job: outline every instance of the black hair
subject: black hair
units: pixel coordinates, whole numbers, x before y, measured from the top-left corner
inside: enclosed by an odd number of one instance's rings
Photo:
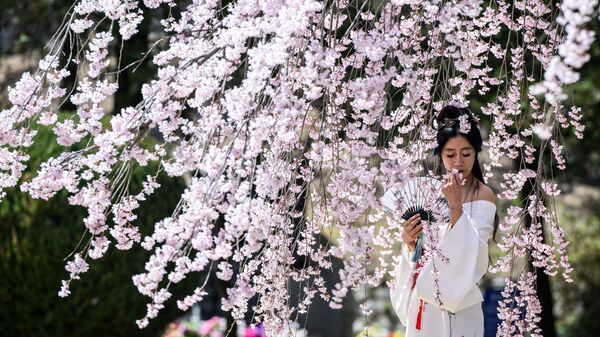
[[[441,175],[441,170],[443,166],[441,163],[441,152],[448,140],[459,135],[464,136],[475,150],[475,159],[471,174],[480,182],[485,185],[478,154],[482,149],[483,140],[479,129],[479,125],[478,121],[467,107],[459,107],[452,105],[446,105],[436,117],[437,129],[436,140],[437,138],[437,144],[432,153],[438,158],[437,173]],[[495,237],[499,223],[499,219],[496,212],[494,223],[493,237]],[[462,132],[461,127],[461,118],[465,122],[469,123],[468,128],[468,132]],[[478,190],[480,184],[477,184],[476,191]]]

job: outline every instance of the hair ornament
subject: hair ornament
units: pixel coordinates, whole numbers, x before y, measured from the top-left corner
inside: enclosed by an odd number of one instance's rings
[[[471,128],[471,120],[469,115],[465,114],[462,115],[458,117],[459,124],[459,128],[460,132],[464,134],[468,134],[470,132]]]

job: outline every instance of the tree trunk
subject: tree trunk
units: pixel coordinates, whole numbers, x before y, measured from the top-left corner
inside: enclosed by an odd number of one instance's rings
[[[534,272],[537,280],[536,289],[542,310],[540,316],[541,320],[538,325],[541,329],[544,337],[556,337],[555,317],[554,316],[553,307],[554,303],[549,276],[541,268],[537,268],[532,265],[532,260],[530,256],[528,256],[528,270]],[[526,183],[521,193],[521,199],[526,210],[530,205],[532,201],[528,198],[531,193],[536,182],[536,178],[531,178]],[[546,244],[547,241],[543,224],[543,220],[541,217],[536,220],[542,223],[542,243]],[[539,157],[537,155],[535,161],[531,164],[525,167],[537,171]],[[530,228],[532,223],[532,219],[528,212],[524,224],[524,228]],[[540,149],[538,146],[536,153],[539,153]],[[544,200],[540,200],[539,202],[544,202]]]

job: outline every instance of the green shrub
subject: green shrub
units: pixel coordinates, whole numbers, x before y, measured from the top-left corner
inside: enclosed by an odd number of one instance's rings
[[[558,276],[555,284],[558,301],[557,306],[559,321],[558,327],[561,337],[596,337],[600,328],[600,322],[597,318],[600,314],[600,305],[598,301],[600,294],[600,239],[598,235],[600,231],[600,215],[597,210],[600,209],[600,198],[587,196],[578,198],[585,198],[580,208],[564,207],[564,214],[561,220],[566,229],[566,233],[571,243],[569,247],[569,257],[573,270],[572,275],[573,283],[566,283]]]
[[[68,276],[64,261],[75,248],[86,231],[82,221],[86,210],[68,204],[66,191],[62,191],[49,201],[32,199],[17,189],[11,189],[0,203],[0,336],[68,336],[72,337],[83,336],[158,336],[167,323],[182,314],[173,303],[183,296],[182,291],[191,292],[194,280],[190,278],[173,290],[174,296],[160,315],[143,331],[134,322],[145,315],[148,298],[138,293],[130,278],[142,270],[149,254],[138,246],[128,251],[118,251],[113,245],[102,259],[90,262],[90,269],[82,278],[71,283],[71,295],[63,299],[59,298],[60,281]],[[142,234],[148,234],[156,221],[170,215],[184,187],[183,181],[159,179],[162,187],[141,206],[136,224],[140,226]],[[24,179],[30,179],[35,169],[46,159],[60,153],[60,148],[52,138],[51,131],[41,129],[36,144],[30,149],[31,159]],[[147,172],[156,172],[156,166],[134,169],[131,185],[133,191],[139,190]]]

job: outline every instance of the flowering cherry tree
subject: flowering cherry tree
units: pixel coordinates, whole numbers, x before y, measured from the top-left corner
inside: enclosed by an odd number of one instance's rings
[[[422,173],[435,143],[434,116],[450,99],[466,105],[475,97],[485,97],[478,117],[489,122],[485,179],[498,179],[500,200],[518,199],[529,178],[536,177],[526,207],[510,206],[500,224],[504,256],[490,269],[507,275],[505,298],[499,309],[501,336],[542,335],[537,325],[540,308],[532,271],[516,269],[515,259],[528,255],[535,267],[570,281],[566,239],[549,200],[561,192],[551,172],[566,169],[561,133],[567,128],[582,138],[581,109],[566,104],[565,87],[577,82],[595,35],[584,27],[595,15],[597,0],[542,1],[414,0],[367,1],[257,0],[220,1],[130,0],[76,0],[48,46],[36,72],[25,74],[9,91],[10,107],[0,112],[0,190],[18,185],[34,198],[48,199],[64,188],[70,193],[69,204],[86,208],[84,243],[65,267],[69,274],[58,295],[69,296],[70,286],[113,246],[124,251],[137,244],[152,252],[143,272],[132,277],[140,293],[149,297],[146,316],[137,321],[141,328],[157,315],[170,296],[169,287],[193,272],[211,270],[232,285],[221,305],[236,319],[243,319],[252,298],[259,298],[253,310],[269,331],[279,330],[293,314],[305,312],[316,295],[338,308],[349,290],[369,285],[376,286],[393,273],[394,247],[400,240],[400,217],[383,211],[379,199],[383,189]],[[108,117],[102,104],[119,90],[117,76],[135,67],[110,58],[109,47],[118,42],[126,49],[145,16],[163,13],[144,58],[150,58],[157,69],[154,78],[141,87],[142,100]],[[132,222],[141,203],[159,187],[157,176],[192,177],[172,215],[152,225],[152,234],[144,237]],[[24,182],[21,178],[38,125],[49,125],[66,151],[44,163],[35,177]],[[127,183],[134,166],[144,166],[158,161],[160,170],[148,173],[142,190],[130,190]],[[327,289],[321,271],[331,268],[331,257],[343,258],[344,266],[333,289]],[[204,298],[204,286],[200,283],[194,292],[176,301],[183,311]],[[292,308],[287,285],[291,280],[302,285],[302,299]],[[319,236],[334,230],[340,235],[335,245],[320,245]],[[64,120],[56,115],[68,99],[76,109]],[[159,144],[150,148],[142,145],[146,137],[159,137]],[[293,267],[299,256],[311,261],[302,268]],[[542,225],[553,235],[547,244],[542,238]],[[522,226],[527,215],[533,219],[531,226]],[[80,151],[70,151],[73,144],[82,144]]]

